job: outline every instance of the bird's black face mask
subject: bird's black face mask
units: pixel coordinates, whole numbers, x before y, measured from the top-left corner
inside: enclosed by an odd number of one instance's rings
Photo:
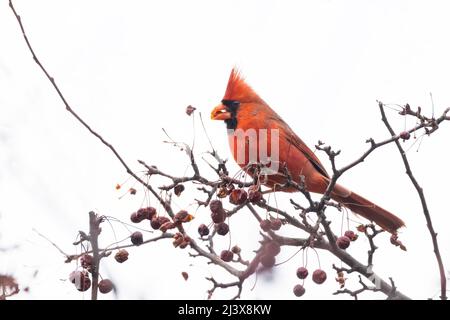
[[[225,99],[221,101],[224,106],[226,107],[227,111],[231,113],[231,118],[226,120],[224,120],[227,126],[227,129],[230,129],[235,130],[237,127],[237,111],[240,105],[240,102],[236,100],[225,100]]]

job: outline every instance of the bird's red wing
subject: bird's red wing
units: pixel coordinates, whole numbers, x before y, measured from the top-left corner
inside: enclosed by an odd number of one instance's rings
[[[285,139],[292,147],[297,149],[304,154],[306,158],[310,161],[317,170],[321,174],[329,179],[329,176],[326,170],[316,155],[294,132],[278,115],[273,115],[271,120],[273,120],[281,130],[280,131],[280,139]]]

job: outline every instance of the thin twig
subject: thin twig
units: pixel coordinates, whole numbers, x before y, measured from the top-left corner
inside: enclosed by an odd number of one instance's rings
[[[431,237],[434,250],[439,270],[441,286],[441,294],[440,298],[443,300],[447,300],[447,281],[446,277],[445,270],[440,252],[437,238],[437,234],[434,229],[431,217],[426,200],[423,189],[419,184],[412,171],[407,157],[405,152],[398,139],[395,142],[401,156],[407,174],[415,188],[417,192],[421,202],[423,213],[425,217],[427,224],[428,229]],[[379,102],[379,108],[382,116],[382,120],[392,137],[396,136],[395,132],[389,122],[386,116],[382,102]],[[437,125],[442,121],[446,120],[447,109],[442,116],[435,121]]]

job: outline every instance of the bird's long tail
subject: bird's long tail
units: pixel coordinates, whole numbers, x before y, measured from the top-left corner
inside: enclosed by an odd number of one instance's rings
[[[399,217],[398,217],[386,210],[376,205],[370,201],[359,195],[346,189],[337,184],[332,193],[331,198],[349,209],[355,213],[358,214],[367,219],[374,222],[385,230],[393,234],[396,234],[398,229],[406,225]]]

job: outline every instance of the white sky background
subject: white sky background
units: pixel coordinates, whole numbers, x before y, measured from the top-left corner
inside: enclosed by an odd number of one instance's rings
[[[448,87],[450,47],[448,41],[450,32],[449,5],[447,1],[86,1],[19,1],[14,2],[36,52],[77,112],[119,150],[126,160],[137,171],[136,158],[177,174],[183,174],[188,164],[184,154],[163,143],[162,126],[177,140],[192,141],[192,120],[184,114],[185,107],[191,104],[204,114],[208,131],[221,155],[229,156],[224,124],[208,120],[210,111],[222,98],[230,70],[235,65],[240,66],[249,83],[291,126],[312,147],[320,139],[343,151],[337,164],[345,165],[366,151],[366,138],[384,139],[389,136],[380,119],[376,98],[388,103],[420,105],[426,113],[431,114],[429,91],[433,93],[436,115],[450,105],[450,91]],[[128,221],[128,215],[142,204],[143,192],[119,200],[114,185],[126,179],[126,173],[112,154],[68,114],[48,81],[34,63],[6,0],[0,4],[0,240],[2,246],[18,244],[20,248],[8,254],[0,254],[0,273],[12,273],[32,291],[17,298],[70,299],[88,298],[64,280],[75,265],[65,264],[59,252],[32,231],[34,227],[70,253],[78,230],[87,228],[88,211],[92,210]],[[406,253],[390,245],[388,234],[377,238],[380,249],[375,256],[375,271],[385,278],[392,276],[402,293],[422,299],[434,296],[440,287],[437,268],[419,200],[408,179],[395,146],[389,146],[372,154],[365,162],[342,177],[341,183],[397,214],[407,223],[400,237],[409,249]],[[211,268],[204,259],[192,259],[167,241],[130,250],[130,260],[120,266],[111,259],[105,259],[103,275],[112,277],[119,289],[118,298],[205,298],[210,284],[203,277],[212,274],[221,282],[229,279],[224,273]],[[450,129],[446,123],[434,136],[424,138],[418,153],[417,144],[408,152],[415,175],[425,190],[446,266],[450,265],[449,244],[448,174]],[[301,254],[275,270],[272,277],[260,277],[253,292],[254,277],[246,283],[243,298],[292,299],[292,286],[298,283],[294,272],[301,263]],[[230,221],[234,242],[248,252],[256,247],[258,228],[244,211]],[[331,264],[338,261],[321,252],[321,263],[330,278],[322,287],[306,282],[306,299],[329,298],[337,288]],[[367,243],[362,237],[347,250],[365,262]],[[194,235],[197,224],[210,221],[208,210],[199,210],[191,227]],[[194,210],[189,193],[174,201],[178,207]],[[394,112],[388,112],[397,131],[404,129],[403,119]],[[197,122],[197,152],[208,150]],[[327,216],[335,218],[335,230],[339,231],[340,215],[330,210]],[[216,293],[216,298],[229,298],[235,294],[229,290]],[[295,253],[295,248],[285,248],[279,261]],[[286,195],[278,195],[279,205],[288,208]],[[114,224],[119,239],[126,234],[126,229]],[[358,287],[356,275],[351,275],[348,288]],[[103,227],[107,240],[113,239],[106,223]],[[191,276],[186,283],[179,274],[186,270]],[[316,267],[315,255],[310,255],[311,270]],[[222,249],[229,245],[226,239],[217,246]],[[319,153],[323,163],[329,168],[326,157]],[[40,272],[33,280],[32,275],[37,268]]]

